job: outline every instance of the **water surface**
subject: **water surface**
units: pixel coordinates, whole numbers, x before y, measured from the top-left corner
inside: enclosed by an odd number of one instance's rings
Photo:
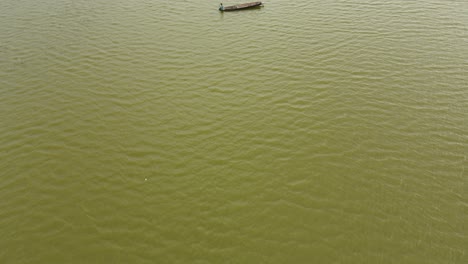
[[[468,209],[467,189],[468,149],[468,2],[460,0],[408,0],[265,1],[263,8],[230,13],[218,13],[216,1],[119,0],[65,0],[59,1],[5,0],[0,5],[0,263],[467,263]]]

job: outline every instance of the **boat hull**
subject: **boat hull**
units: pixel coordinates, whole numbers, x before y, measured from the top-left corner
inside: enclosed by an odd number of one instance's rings
[[[262,5],[262,2],[250,2],[252,3],[247,3],[230,6],[227,6],[221,9],[220,7],[220,11],[227,11],[227,12],[231,11],[235,11],[252,8],[259,7]]]

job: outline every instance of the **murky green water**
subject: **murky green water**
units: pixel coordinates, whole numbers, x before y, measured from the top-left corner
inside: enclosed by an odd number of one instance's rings
[[[218,1],[119,0],[43,0],[2,0],[0,10],[0,263],[468,263],[468,160],[468,2],[463,0],[403,0],[265,1],[264,8],[224,14],[217,11]]]

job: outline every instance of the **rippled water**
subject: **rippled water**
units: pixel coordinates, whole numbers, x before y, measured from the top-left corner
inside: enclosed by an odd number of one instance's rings
[[[468,168],[468,2],[463,0],[404,0],[264,1],[264,8],[221,14],[215,1],[119,0],[43,0],[2,0],[0,10],[0,263],[468,263],[468,220],[467,174]]]

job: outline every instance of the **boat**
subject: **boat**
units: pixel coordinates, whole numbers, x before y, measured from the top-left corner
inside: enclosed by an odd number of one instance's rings
[[[251,8],[258,7],[262,6],[262,2],[252,2],[248,3],[241,4],[229,6],[224,7],[222,3],[220,5],[219,10],[222,11],[234,11]]]

